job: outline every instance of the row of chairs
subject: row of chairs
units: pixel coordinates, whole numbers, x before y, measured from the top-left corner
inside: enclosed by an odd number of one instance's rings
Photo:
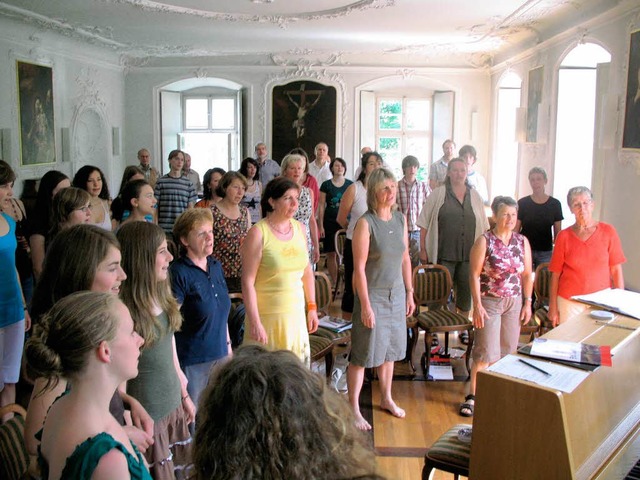
[[[473,323],[466,317],[448,309],[448,302],[452,286],[452,281],[448,270],[443,266],[435,264],[428,265],[419,265],[413,269],[413,276],[414,298],[416,305],[414,316],[407,319],[407,327],[410,331],[407,360],[415,371],[412,361],[413,354],[420,329],[424,330],[425,353],[421,356],[421,364],[425,378],[428,378],[430,359],[430,350],[431,334],[438,333],[445,333],[445,354],[449,353],[449,333],[455,332],[469,331],[469,338],[465,358],[467,372],[470,372],[469,361],[474,339]],[[535,302],[533,306],[534,312],[529,322],[521,327],[521,334],[528,334],[531,341],[537,335],[550,330],[552,326],[548,318],[546,308],[548,304],[550,279],[551,275],[548,269],[548,263],[543,263],[536,268],[534,283]]]
[[[419,265],[413,269],[414,298],[416,305],[416,311],[412,317],[407,318],[408,339],[407,360],[414,371],[413,356],[420,328],[425,331],[425,352],[421,358],[421,364],[425,378],[428,378],[430,359],[430,351],[431,333],[445,333],[445,353],[449,352],[449,333],[469,331],[469,340],[465,359],[467,369],[469,373],[469,356],[473,343],[473,327],[470,321],[457,313],[449,311],[447,306],[453,282],[447,269],[439,265]],[[534,311],[530,323],[521,327],[521,333],[529,335],[532,341],[537,334],[541,334],[553,328],[547,317],[547,312],[544,307],[548,305],[550,277],[547,262],[536,267],[534,289],[535,296]],[[344,287],[344,269],[343,258],[346,230],[342,228],[335,233],[335,243],[338,266],[338,272],[333,291],[333,302]]]

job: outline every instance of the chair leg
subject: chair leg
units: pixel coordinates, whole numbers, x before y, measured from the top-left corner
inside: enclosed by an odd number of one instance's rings
[[[431,356],[429,351],[427,351],[425,356],[424,369],[424,376],[427,381],[429,379],[430,359]]]
[[[332,371],[334,359],[334,348],[332,348],[330,352],[325,356],[325,368],[327,380],[330,380],[331,378]]]
[[[469,340],[465,356],[465,362],[468,374],[467,380],[468,379],[470,378],[471,371],[470,366],[470,359],[472,348],[474,341],[474,330],[472,327],[469,331],[468,329],[469,335]]]
[[[334,288],[332,301],[335,301],[337,297],[338,292],[340,283],[342,279],[342,275],[339,268],[338,269],[338,270],[336,278],[335,286]]]
[[[413,372],[416,370],[413,361],[413,354],[415,350],[415,347],[417,343],[418,331],[418,327],[407,327],[407,348],[405,357],[404,362],[408,362]]]
[[[431,472],[434,468],[434,466],[427,460],[422,470],[422,480],[428,480],[431,474]]]

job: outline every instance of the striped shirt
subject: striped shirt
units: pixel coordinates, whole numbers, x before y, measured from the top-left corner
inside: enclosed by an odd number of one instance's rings
[[[189,204],[194,204],[197,200],[196,191],[192,182],[188,178],[184,177],[174,178],[167,174],[162,177],[158,180],[154,189],[154,193],[158,202],[157,206],[158,210],[158,224],[166,232],[171,234],[173,225],[177,217],[188,208]]]
[[[431,191],[427,182],[422,182],[417,180],[412,183],[407,182],[404,176],[398,183],[397,201],[401,212],[406,216],[408,229],[409,233],[419,228],[416,224],[418,217],[427,198]]]

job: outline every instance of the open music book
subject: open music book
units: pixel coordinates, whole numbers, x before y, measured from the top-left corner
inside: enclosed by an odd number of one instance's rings
[[[533,342],[530,349],[529,355],[539,357],[555,360],[598,366],[612,366],[610,346],[590,344],[545,338],[536,338]]]
[[[640,320],[640,293],[622,289],[613,289],[609,288],[590,294],[573,296],[572,299],[585,303],[593,305],[638,319]]]
[[[325,328],[334,332],[339,333],[343,332],[352,328],[352,322],[336,317],[324,316],[319,319],[319,326]]]

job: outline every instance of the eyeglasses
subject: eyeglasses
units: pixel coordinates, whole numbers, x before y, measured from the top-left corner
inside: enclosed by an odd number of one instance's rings
[[[75,209],[81,211],[84,213],[88,213],[87,212],[91,211],[91,205],[87,205],[80,208]]]

